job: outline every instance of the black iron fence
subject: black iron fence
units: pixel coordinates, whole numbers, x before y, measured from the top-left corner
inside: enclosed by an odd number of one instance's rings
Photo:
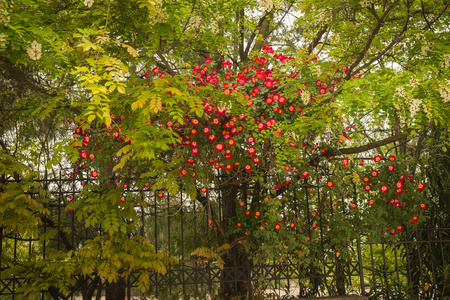
[[[161,299],[220,298],[231,297],[222,285],[228,285],[232,291],[246,291],[247,300],[263,296],[269,299],[323,295],[354,294],[366,295],[371,299],[450,299],[450,229],[441,227],[406,229],[394,239],[374,243],[365,235],[359,234],[357,238],[348,238],[348,254],[341,256],[332,244],[327,244],[327,230],[322,215],[325,211],[316,216],[318,225],[316,246],[305,253],[301,249],[294,255],[268,259],[261,263],[254,263],[251,252],[243,259],[232,256],[221,269],[210,260],[190,255],[193,251],[217,234],[216,229],[209,221],[211,213],[198,201],[193,201],[183,194],[158,196],[161,192],[144,189],[128,190],[145,199],[146,207],[135,207],[141,218],[141,226],[135,229],[135,234],[148,238],[158,251],[166,251],[178,259],[180,263],[169,266],[166,273],[152,273],[149,279],[150,287],[144,294],[138,290],[138,274],[133,274],[121,282],[127,298],[144,297]],[[0,299],[24,299],[23,293],[18,289],[26,280],[12,271],[17,264],[21,264],[37,253],[45,259],[50,249],[77,250],[85,241],[103,233],[101,226],[87,228],[77,220],[77,211],[67,211],[67,207],[80,191],[79,182],[72,179],[64,179],[60,174],[59,178],[36,180],[49,195],[28,194],[32,198],[48,197],[49,201],[44,204],[51,214],[43,218],[40,227],[40,237],[33,238],[25,234],[20,235],[0,228]],[[108,282],[93,274],[89,276],[77,276],[69,291],[62,295],[51,288],[41,293],[42,299],[97,299],[108,290]],[[292,203],[306,207],[298,207],[298,211],[306,212],[308,222],[315,199],[310,193],[294,193]],[[219,191],[209,191],[209,209],[215,211],[220,223],[224,224],[230,220],[224,220]],[[301,196],[308,197],[305,201],[298,201]],[[320,189],[316,188],[315,192],[320,194]],[[310,189],[306,186],[297,189]],[[7,186],[3,180],[3,189]]]

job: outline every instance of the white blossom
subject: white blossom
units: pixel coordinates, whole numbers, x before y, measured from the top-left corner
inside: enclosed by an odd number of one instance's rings
[[[41,56],[41,44],[40,44],[35,41],[34,40],[31,44],[31,45],[27,50],[27,52],[29,56],[32,60],[39,60]]]
[[[94,3],[94,0],[84,0],[84,5],[88,7],[89,8],[91,8]]]
[[[0,47],[5,47],[6,45],[6,38],[9,37],[5,34],[1,33],[0,36]]]
[[[419,99],[411,99],[409,109],[410,107],[410,112],[411,118],[415,118],[414,117],[419,110],[420,108],[421,100]]]
[[[192,15],[194,16],[191,16],[189,23],[191,27],[197,29],[201,29],[202,27],[202,21],[200,17],[201,16],[196,15]]]
[[[7,26],[10,20],[10,17],[8,11],[2,8],[0,8],[0,24],[4,24],[2,25]]]
[[[446,55],[443,55],[442,66],[445,70],[446,69],[450,68],[450,54],[445,54]]]
[[[273,9],[274,5],[272,0],[259,0],[259,4],[264,8],[264,10],[269,12],[270,11]]]
[[[304,90],[301,95],[301,98],[304,104],[305,105],[309,104],[311,96],[310,92],[306,90]]]
[[[450,102],[450,80],[447,80],[444,84],[440,86],[438,90],[444,102]]]

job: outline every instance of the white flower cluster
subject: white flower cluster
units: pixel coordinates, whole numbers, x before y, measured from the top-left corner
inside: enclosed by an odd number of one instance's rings
[[[340,40],[341,36],[340,38],[340,33],[335,33],[334,36],[334,40],[336,44],[339,44]]]
[[[218,34],[220,30],[220,23],[219,23],[223,18],[224,16],[219,13],[220,12],[216,12],[213,14],[213,18],[214,20],[211,24],[211,30],[213,34]]]
[[[422,102],[422,106],[424,111],[426,114],[428,119],[432,119],[432,116],[430,108],[428,106],[429,103]]]
[[[361,0],[360,3],[361,7],[364,8],[369,8],[367,7],[371,6],[371,4],[375,4],[376,0]]]
[[[84,5],[88,7],[89,8],[91,8],[94,3],[94,0],[84,0]]]
[[[445,54],[446,55],[443,55],[442,66],[445,70],[446,69],[450,68],[450,54]]]
[[[410,110],[411,118],[415,118],[414,117],[419,110],[420,108],[421,103],[422,103],[420,99],[412,99],[409,101],[410,107],[409,105]]]
[[[31,44],[31,45],[27,50],[27,52],[29,56],[32,60],[39,60],[41,56],[41,44],[40,44],[35,41],[34,40]]]
[[[447,80],[444,84],[439,87],[439,92],[444,102],[450,102],[450,80]]]
[[[426,40],[424,40],[422,44],[421,50],[421,54],[422,56],[426,56],[429,51],[430,51],[432,46],[433,46],[433,43]]]
[[[10,20],[10,17],[8,11],[6,9],[0,8],[0,24],[4,24],[2,25],[7,26]]]
[[[6,45],[6,38],[9,37],[5,34],[1,33],[0,36],[0,47],[5,47]]]
[[[316,64],[314,64],[312,68],[312,72],[316,77],[320,77],[322,73],[320,65]]]
[[[155,7],[156,12],[155,15],[151,14],[150,14],[149,18],[150,22],[149,20],[150,25],[154,25],[158,23],[166,23],[168,18],[168,15],[165,8],[162,7],[162,1],[159,1]]]
[[[189,23],[191,27],[197,29],[201,29],[202,27],[202,21],[200,17],[201,16],[195,15],[194,14],[191,18]]]
[[[310,92],[306,90],[304,90],[301,95],[301,98],[304,104],[305,105],[309,104],[311,96]]]
[[[260,7],[261,6],[262,6],[264,10],[268,12],[272,10],[274,6],[274,4],[272,0],[259,0]]]
[[[331,24],[332,20],[332,13],[330,10],[326,9],[320,9],[317,16],[316,15],[315,24],[321,25],[319,24]]]

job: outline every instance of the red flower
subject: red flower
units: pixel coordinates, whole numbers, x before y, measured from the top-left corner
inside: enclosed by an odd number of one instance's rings
[[[396,167],[393,165],[389,165],[388,168],[389,172],[394,172]]]
[[[254,214],[256,218],[257,216],[257,218],[261,216],[261,212],[260,211],[256,211]]]
[[[290,169],[290,166],[287,166],[287,165],[283,168],[287,171],[291,170]]]
[[[391,235],[395,235],[396,233],[396,229],[393,229],[390,231]]]
[[[265,80],[263,84],[268,88],[272,88],[273,86],[273,80],[272,80],[268,78],[266,79]]]
[[[343,161],[343,166],[347,166],[349,163],[349,159],[348,158],[344,158]]]
[[[273,189],[276,190],[280,189],[279,188],[279,185],[274,185]]]
[[[251,211],[246,211],[245,214],[247,216],[249,216],[251,213]]]
[[[418,186],[418,190],[422,191],[423,189],[424,191],[425,185],[424,183],[423,183],[419,183]]]
[[[146,188],[148,188],[149,187],[149,183],[145,183],[144,186]]]
[[[304,178],[307,178],[308,177],[310,172],[308,171],[304,171],[301,176]]]
[[[204,127],[202,131],[203,134],[206,135],[210,134],[210,128],[208,127]]]
[[[185,169],[181,169],[183,170],[180,170],[180,172],[183,177],[187,176],[187,171]]]
[[[291,222],[290,226],[293,230],[296,226],[296,223],[295,222]]]
[[[397,189],[402,189],[404,186],[402,182],[400,181],[399,180],[396,184]]]
[[[239,166],[241,165],[240,162],[236,162],[234,165],[235,168],[241,167]]]
[[[405,174],[401,174],[399,177],[400,182],[401,181],[405,181],[403,180],[407,177],[406,176]]]
[[[216,136],[213,134],[212,134],[208,137],[208,141],[211,142],[215,142],[213,141],[217,140],[217,136]]]
[[[254,147],[250,147],[247,151],[250,157],[254,156],[256,153],[256,149]]]
[[[197,129],[192,129],[190,132],[191,135],[197,135],[198,132]]]
[[[230,139],[228,142],[229,147],[230,146],[234,146],[236,143],[234,139]]]
[[[290,112],[294,112],[295,110],[295,106],[291,105],[290,105],[288,109]]]
[[[377,155],[374,157],[374,161],[377,162],[381,161],[381,155]]]
[[[254,164],[259,164],[260,163],[260,159],[258,158],[254,158],[253,161]]]
[[[349,206],[351,209],[356,209],[358,207],[356,203],[352,201]]]
[[[242,224],[238,222],[237,225],[238,228],[242,226]]]
[[[96,178],[98,177],[98,172],[96,171],[91,171],[91,177]]]
[[[240,207],[244,207],[245,205],[245,203],[241,201],[240,203]]]
[[[322,95],[326,94],[327,91],[326,88],[321,88],[320,91],[321,96]]]
[[[209,190],[208,189],[204,187],[201,189],[201,193],[205,193]]]
[[[331,188],[332,187],[334,186],[334,182],[331,180],[330,179],[327,183],[327,187]]]
[[[124,198],[123,196],[119,198],[119,201],[122,203],[126,202],[125,201],[125,196]]]
[[[396,228],[396,230],[401,232],[402,231],[404,230],[404,227],[400,225],[399,224]]]
[[[395,161],[396,159],[397,158],[393,155],[391,155],[387,158],[391,161]]]
[[[277,224],[276,223],[275,228],[278,232],[281,228],[281,225],[280,224]]]
[[[316,221],[314,224],[313,222],[312,229],[316,229],[318,225],[317,225]]]
[[[260,122],[259,122],[257,126],[258,129],[260,130],[264,130],[266,126],[264,123]]]
[[[369,205],[372,206],[374,205],[374,199],[369,199],[368,202]]]
[[[187,162],[187,164],[192,165],[196,162],[192,159],[188,159]]]
[[[231,164],[227,164],[226,166],[226,170],[230,171],[233,167],[232,166]]]
[[[248,172],[252,170],[252,167],[250,165],[246,165],[244,168],[246,172]]]
[[[379,174],[380,173],[376,170],[372,170],[371,175],[373,177],[377,177]]]
[[[160,199],[164,197],[164,193],[159,193],[158,195],[158,199],[159,197]]]
[[[412,222],[410,223],[415,224],[417,222],[419,218],[417,217],[419,216],[413,216],[412,218]]]
[[[207,57],[205,60],[205,61],[208,65],[212,60],[211,58]]]
[[[363,180],[364,183],[369,183],[370,181],[371,180],[367,177],[364,177]]]
[[[346,75],[347,74],[349,69],[349,67],[348,66],[344,66],[343,71]]]
[[[191,151],[192,155],[197,156],[199,153],[199,149],[197,148],[192,148],[192,149]]]
[[[425,203],[421,203],[420,206],[421,209],[426,209],[426,207],[427,207]]]
[[[361,166],[365,165],[364,164],[364,160],[361,160],[359,164]]]
[[[365,191],[369,192],[371,189],[370,185],[365,185],[364,188]]]
[[[220,143],[216,145],[215,148],[216,151],[220,152],[224,150],[224,145],[221,143]]]
[[[381,192],[386,193],[388,192],[389,188],[388,189],[387,185],[383,185],[380,189]]]
[[[88,156],[91,162],[92,161],[95,159],[95,154],[91,153],[90,152]]]

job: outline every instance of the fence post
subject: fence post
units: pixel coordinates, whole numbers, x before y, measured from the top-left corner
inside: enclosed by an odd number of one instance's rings
[[[365,296],[365,287],[363,269],[363,265],[362,260],[363,260],[361,248],[361,241],[359,233],[358,235],[357,244],[358,258],[359,266],[359,270],[361,289],[361,295],[364,296]]]

